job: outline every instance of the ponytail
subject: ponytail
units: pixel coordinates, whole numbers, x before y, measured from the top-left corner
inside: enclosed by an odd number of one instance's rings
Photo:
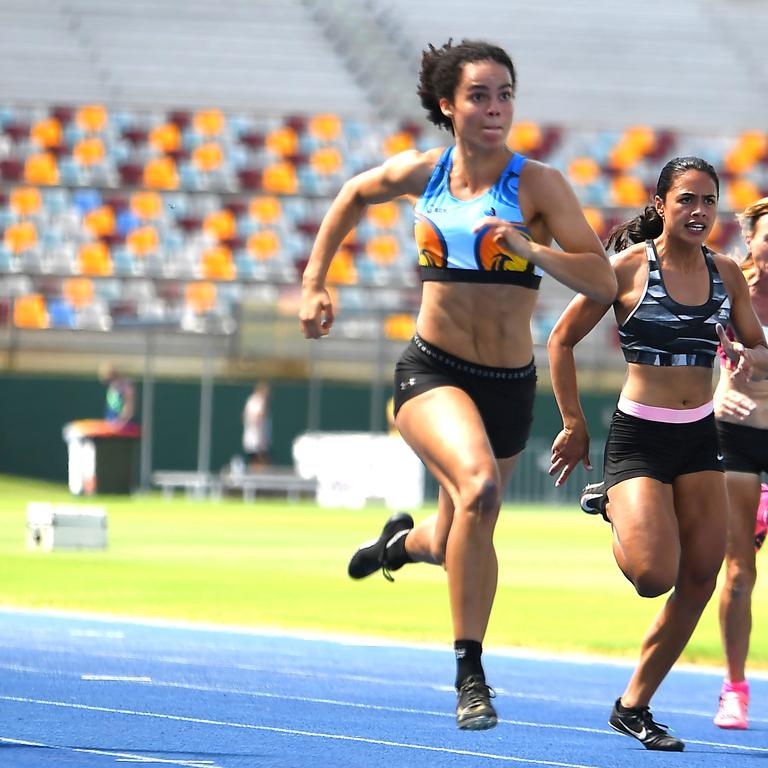
[[[664,222],[654,206],[648,205],[641,214],[613,228],[604,242],[606,251],[613,251],[617,253],[636,243],[659,237],[663,233]]]

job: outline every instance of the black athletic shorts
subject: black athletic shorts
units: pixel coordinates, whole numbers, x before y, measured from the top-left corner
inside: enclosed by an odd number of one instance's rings
[[[524,450],[531,429],[537,377],[534,362],[522,368],[498,368],[479,365],[451,355],[428,343],[416,335],[400,357],[395,368],[394,412],[395,416],[404,402],[420,394],[441,386],[457,387],[469,395],[479,411],[496,458],[507,458]]]
[[[670,485],[678,476],[709,470],[724,472],[713,413],[695,422],[670,424],[643,419],[616,410],[613,415],[605,447],[604,462],[604,481],[606,490],[622,481],[635,477],[649,477]]]
[[[716,420],[718,437],[726,471],[741,472],[759,475],[763,472],[768,472],[768,429],[752,427],[720,420]]]

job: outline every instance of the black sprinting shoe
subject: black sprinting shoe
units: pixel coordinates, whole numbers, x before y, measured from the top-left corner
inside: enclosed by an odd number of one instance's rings
[[[459,729],[466,730],[485,730],[495,727],[497,723],[497,714],[490,700],[495,697],[495,691],[487,685],[482,675],[470,675],[462,683],[458,691],[456,714],[456,722]]]
[[[672,736],[665,730],[668,726],[654,722],[649,706],[626,708],[620,702],[618,698],[614,705],[609,721],[609,725],[620,733],[633,737],[640,741],[646,749],[660,751],[683,751],[685,746],[683,741]]]
[[[387,546],[398,537],[404,535],[414,527],[414,521],[410,514],[404,512],[400,512],[391,516],[384,526],[380,536],[376,539],[363,543],[357,550],[350,560],[348,567],[348,573],[351,578],[361,579],[370,575],[381,568],[385,577],[390,581],[394,580],[389,571],[398,570],[405,563],[388,561],[386,550]]]
[[[586,485],[582,491],[580,502],[581,509],[588,514],[596,515],[600,514],[606,522],[609,522],[606,512],[607,497],[605,492],[604,481]]]

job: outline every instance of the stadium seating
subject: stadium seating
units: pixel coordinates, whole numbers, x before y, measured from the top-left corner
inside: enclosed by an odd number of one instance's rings
[[[28,274],[28,293],[48,303],[44,313],[36,300],[12,316],[32,327],[80,327],[83,306],[91,307],[90,324],[101,327],[112,310],[117,323],[192,311],[196,316],[212,310],[236,313],[231,301],[239,294],[216,289],[233,281],[297,282],[324,210],[346,176],[420,142],[420,130],[406,119],[367,122],[327,112],[301,117],[295,114],[264,118],[216,109],[137,111],[94,106],[54,106],[0,110],[0,134],[6,140],[0,166],[0,275]],[[636,125],[613,131],[569,128],[526,121],[513,127],[509,144],[559,168],[569,178],[593,227],[600,235],[651,199],[659,165],[670,153],[687,146],[713,161],[722,174],[721,221],[711,237],[713,246],[725,251],[740,247],[740,232],[731,212],[768,191],[768,140],[764,132],[753,130],[708,136]],[[409,203],[403,200],[370,207],[332,266],[328,279],[339,286],[417,286]],[[181,280],[177,291],[136,301],[125,301],[123,281],[139,277]],[[64,282],[47,282],[48,276],[88,278],[94,282],[87,301]],[[557,309],[542,309],[534,330],[543,335]],[[394,318],[385,333],[393,337],[404,324]],[[359,302],[358,294],[342,291],[343,301]],[[91,171],[102,169],[96,185]]]

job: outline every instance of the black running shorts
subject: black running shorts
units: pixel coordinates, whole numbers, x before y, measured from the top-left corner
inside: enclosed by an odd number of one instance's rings
[[[394,414],[407,400],[440,386],[455,386],[469,395],[479,411],[496,458],[505,458],[515,455],[524,449],[531,430],[537,377],[534,362],[522,368],[498,368],[479,365],[451,355],[426,342],[416,335],[400,357],[395,368]]]
[[[752,427],[720,420],[716,420],[717,431],[726,471],[741,472],[759,475],[763,472],[768,472],[768,429]]]
[[[713,414],[692,423],[672,424],[641,419],[616,410],[613,415],[605,447],[604,462],[604,480],[606,490],[622,481],[635,477],[649,477],[670,485],[678,476],[709,470],[724,472]]]

